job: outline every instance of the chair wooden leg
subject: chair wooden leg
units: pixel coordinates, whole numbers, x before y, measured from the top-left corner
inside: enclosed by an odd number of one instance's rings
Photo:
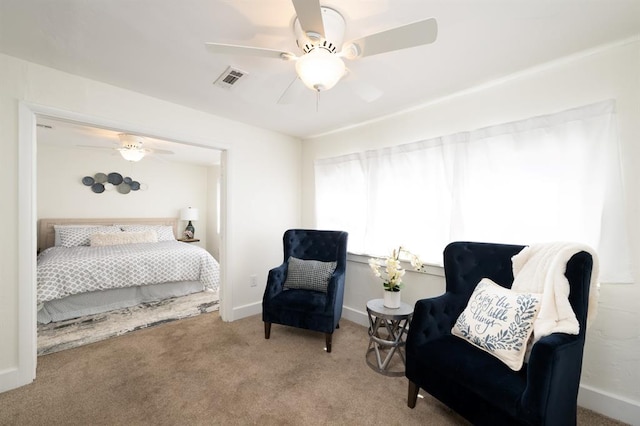
[[[331,352],[332,338],[332,333],[325,333],[326,345],[326,350],[329,354]]]
[[[420,387],[412,381],[410,380],[409,379],[408,396],[408,400],[407,404],[409,408],[415,408]]]
[[[270,338],[271,324],[270,322],[264,322],[264,325],[265,339],[269,339]]]

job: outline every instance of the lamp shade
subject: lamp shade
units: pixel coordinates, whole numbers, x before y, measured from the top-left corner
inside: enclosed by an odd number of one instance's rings
[[[345,65],[341,58],[323,48],[317,47],[296,60],[296,71],[299,77],[306,86],[315,91],[329,90],[342,78],[345,72]]]
[[[198,220],[199,214],[198,209],[190,207],[187,207],[180,210],[180,216],[181,220],[189,221],[193,221]]]

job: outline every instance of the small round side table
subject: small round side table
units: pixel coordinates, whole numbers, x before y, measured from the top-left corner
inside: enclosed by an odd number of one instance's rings
[[[403,302],[398,309],[385,308],[383,299],[374,299],[367,302],[367,311],[369,323],[369,328],[368,332],[370,337],[369,344],[366,354],[366,362],[371,368],[379,373],[389,376],[404,376],[406,363],[404,350],[406,333],[413,314],[413,307]]]

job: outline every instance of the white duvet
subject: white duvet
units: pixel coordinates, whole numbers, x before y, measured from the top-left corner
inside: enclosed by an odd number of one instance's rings
[[[93,247],[84,246],[78,247],[52,247],[45,250],[38,256],[37,267],[37,304],[75,294],[93,291],[177,281],[200,281],[205,289],[217,290],[219,285],[219,266],[217,261],[205,250],[200,247],[175,241]]]

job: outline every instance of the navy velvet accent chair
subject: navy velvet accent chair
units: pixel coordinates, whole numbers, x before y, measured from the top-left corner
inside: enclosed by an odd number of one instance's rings
[[[451,334],[452,326],[465,307],[476,285],[484,276],[509,289],[513,281],[511,257],[520,252],[523,246],[467,242],[456,242],[446,246],[444,253],[446,292],[438,297],[420,300],[416,304],[406,343],[406,376],[409,380],[408,407],[415,407],[418,392],[421,388],[463,416],[475,425],[576,425],[577,399],[582,365],[590,280],[593,263],[591,255],[585,252],[576,253],[567,263],[565,275],[570,285],[569,300],[580,325],[579,335],[555,333],[542,338],[533,346],[529,361],[520,371],[513,371],[496,358]]]
[[[271,324],[273,323],[321,332],[325,334],[326,352],[331,352],[333,331],[338,328],[342,312],[345,279],[347,244],[348,233],[341,231],[290,229],[285,232],[283,237],[284,253],[284,260],[281,265],[270,270],[263,299],[263,317],[266,339],[270,339]],[[326,293],[307,289],[287,288],[283,286],[287,277],[289,257],[307,260],[317,260],[323,262],[336,262],[336,267],[328,283]]]

